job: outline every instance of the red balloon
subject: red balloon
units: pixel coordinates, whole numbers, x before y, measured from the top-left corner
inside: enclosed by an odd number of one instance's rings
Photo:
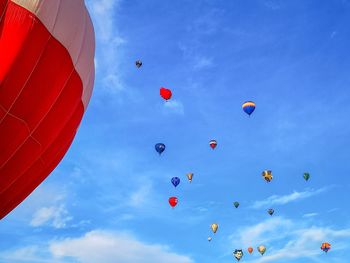
[[[217,141],[215,140],[211,140],[209,143],[210,147],[213,149],[215,149],[217,145]]]
[[[83,0],[69,1],[55,1],[49,0],[29,1],[0,0],[0,112],[0,220],[4,217],[26,198],[53,170],[64,156],[72,142],[76,133],[91,96],[94,80],[94,65],[95,39],[93,26]]]
[[[178,201],[177,197],[170,197],[169,200],[170,207],[171,205],[173,208],[177,205]]]
[[[172,93],[171,90],[161,87],[160,90],[160,94],[163,99],[168,100],[172,97]]]

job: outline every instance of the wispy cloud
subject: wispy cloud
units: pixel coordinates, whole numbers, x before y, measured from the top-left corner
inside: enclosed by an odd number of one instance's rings
[[[308,190],[303,192],[299,192],[295,191],[293,193],[286,195],[278,196],[280,195],[273,195],[269,197],[265,200],[260,201],[256,201],[252,206],[252,208],[258,209],[264,207],[268,207],[274,205],[283,205],[288,203],[305,199],[319,194],[324,192],[329,189],[325,187],[317,190]]]
[[[75,262],[94,263],[113,263],[117,262],[130,263],[152,263],[156,262],[179,263],[193,263],[192,259],[187,256],[174,253],[165,245],[153,244],[147,244],[140,241],[128,234],[121,234],[105,231],[96,230],[87,233],[81,237],[64,239],[59,241],[51,241],[49,246],[30,246],[17,249],[13,251],[0,252],[0,262],[61,262],[59,263],[71,262],[72,258]]]
[[[314,217],[318,215],[318,213],[306,213],[308,214],[304,214],[303,217],[306,218]]]
[[[179,114],[184,114],[184,108],[183,104],[179,101],[175,100],[171,100],[164,103],[164,107],[166,108],[167,112],[171,112]]]
[[[126,39],[119,34],[117,25],[115,22],[115,16],[122,0],[97,0],[87,2],[94,24],[96,35],[96,42],[97,50],[96,54],[95,65],[98,65],[97,71],[97,75],[103,74],[101,78],[103,84],[106,91],[110,93],[117,93],[125,89],[124,88],[119,68],[121,58],[121,54],[120,50],[123,45],[127,43]]]
[[[45,225],[50,225],[55,228],[62,228],[66,227],[66,223],[72,219],[68,212],[63,205],[59,205],[61,206],[56,206],[46,207],[40,208],[34,215],[30,223],[31,226],[37,227]]]
[[[319,255],[321,251],[319,249],[321,243],[326,241],[332,243],[338,249],[345,249],[350,239],[350,229],[337,229],[320,227],[312,225],[308,225],[303,222],[297,222],[282,217],[278,217],[269,219],[252,226],[244,227],[230,237],[231,242],[234,247],[239,247],[243,245],[244,247],[253,246],[257,246],[263,244],[268,247],[265,255],[257,260],[247,262],[261,263],[266,262],[279,262],[282,260],[308,258],[314,258]]]

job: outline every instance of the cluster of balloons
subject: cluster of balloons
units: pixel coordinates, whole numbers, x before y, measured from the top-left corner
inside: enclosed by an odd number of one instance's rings
[[[244,255],[243,250],[241,249],[235,249],[233,253],[233,256],[238,260],[236,261],[240,261]],[[257,247],[257,251],[263,256],[266,251],[266,247],[263,245],[261,245]],[[253,248],[251,247],[250,246],[247,250],[249,254],[252,254],[253,252]]]

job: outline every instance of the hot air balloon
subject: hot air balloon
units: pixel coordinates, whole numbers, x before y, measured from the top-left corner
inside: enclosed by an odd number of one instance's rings
[[[260,254],[263,255],[264,255],[266,251],[266,247],[262,245],[261,246],[257,246],[259,247],[257,248]]]
[[[191,173],[187,173],[186,175],[188,179],[190,182],[191,184],[193,177],[193,175],[195,174]]]
[[[215,149],[217,145],[217,141],[215,140],[210,140],[209,144],[212,149]]]
[[[209,242],[213,239],[209,236],[208,239]]]
[[[168,100],[172,97],[172,93],[170,89],[167,89],[163,87],[161,87],[160,90],[160,96],[167,101]]]
[[[173,177],[171,180],[171,181],[175,188],[176,187],[178,186],[180,182],[180,178],[176,177]]]
[[[160,156],[165,149],[166,148],[165,144],[161,143],[157,143],[155,146],[155,150],[159,153]]]
[[[274,213],[274,209],[270,208],[271,209],[267,209],[269,210],[267,211],[270,216],[271,214],[271,217]]]
[[[304,173],[303,177],[307,182],[309,180],[310,176],[310,174],[308,173]]]
[[[273,179],[272,172],[273,171],[267,170],[266,170],[262,172],[262,177],[268,182],[269,182]]]
[[[135,63],[136,67],[139,68],[142,66],[142,61],[141,60],[137,60]]]
[[[242,107],[244,112],[248,114],[250,116],[254,111],[256,107],[255,103],[251,101],[246,101],[248,102],[243,103]]]
[[[61,161],[71,144],[86,110],[93,90],[95,71],[94,63],[95,45],[95,37],[93,25],[83,0],[68,1],[36,0],[0,0],[0,139],[0,201],[0,220],[8,214],[39,186]]]
[[[260,254],[263,255],[264,255],[264,254],[266,251],[266,247],[264,245],[260,245],[257,249]]]
[[[218,224],[214,223],[212,225],[211,223],[211,228],[214,234],[217,232],[218,228]]]
[[[238,204],[240,203],[236,201],[235,203],[234,201],[234,205],[237,209],[238,208],[240,204]]]
[[[250,254],[253,252],[253,248],[251,247],[250,247],[247,249]]]
[[[243,253],[242,249],[235,249],[234,253],[233,251],[233,256],[238,260],[236,261],[241,261],[239,260],[243,257]]]
[[[322,243],[321,248],[321,250],[325,252],[326,254],[331,248],[331,244],[330,244],[326,242],[324,243]]]
[[[176,197],[171,197],[170,196],[169,201],[170,206],[174,208],[177,204],[178,202],[178,198]]]

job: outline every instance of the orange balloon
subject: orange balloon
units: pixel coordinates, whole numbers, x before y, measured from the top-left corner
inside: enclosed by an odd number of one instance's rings
[[[250,248],[249,246],[248,251],[250,254],[253,252],[253,248],[251,247]]]

